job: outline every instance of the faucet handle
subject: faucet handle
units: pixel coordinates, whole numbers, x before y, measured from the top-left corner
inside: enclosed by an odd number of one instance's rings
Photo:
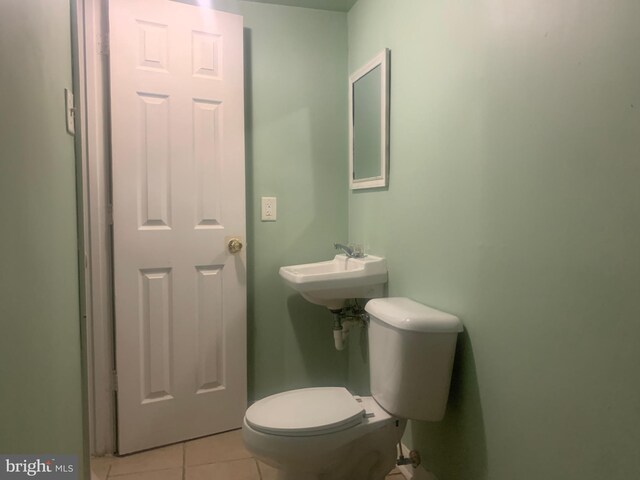
[[[357,258],[361,258],[365,256],[364,249],[364,248],[362,244],[358,244],[350,243],[349,245],[351,248],[353,257]]]

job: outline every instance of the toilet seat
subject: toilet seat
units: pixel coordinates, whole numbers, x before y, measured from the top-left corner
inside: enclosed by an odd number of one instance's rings
[[[275,435],[294,436],[309,436],[327,434],[344,430],[360,424],[365,416],[365,410],[361,402],[344,388],[338,387],[321,387],[293,390],[269,396],[253,404],[246,412],[245,419],[248,425],[254,429],[261,432]]]

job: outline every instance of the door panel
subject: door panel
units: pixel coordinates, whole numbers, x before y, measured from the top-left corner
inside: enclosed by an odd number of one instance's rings
[[[246,275],[244,250],[234,256],[225,248],[229,237],[245,238],[244,175],[242,17],[164,0],[110,0],[110,55],[113,186],[116,357],[118,381],[118,451],[126,453],[240,427],[246,403]]]

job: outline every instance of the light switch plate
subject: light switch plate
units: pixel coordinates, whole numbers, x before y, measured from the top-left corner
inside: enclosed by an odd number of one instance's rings
[[[261,197],[261,221],[276,221],[277,217],[277,201],[276,197]]]

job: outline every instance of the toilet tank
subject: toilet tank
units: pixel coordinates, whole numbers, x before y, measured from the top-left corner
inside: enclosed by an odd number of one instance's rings
[[[440,421],[445,414],[458,332],[463,330],[461,321],[454,315],[439,311],[404,297],[371,299],[365,308],[370,318],[368,335],[369,339],[370,380],[372,397],[391,414],[403,418],[431,421]]]

